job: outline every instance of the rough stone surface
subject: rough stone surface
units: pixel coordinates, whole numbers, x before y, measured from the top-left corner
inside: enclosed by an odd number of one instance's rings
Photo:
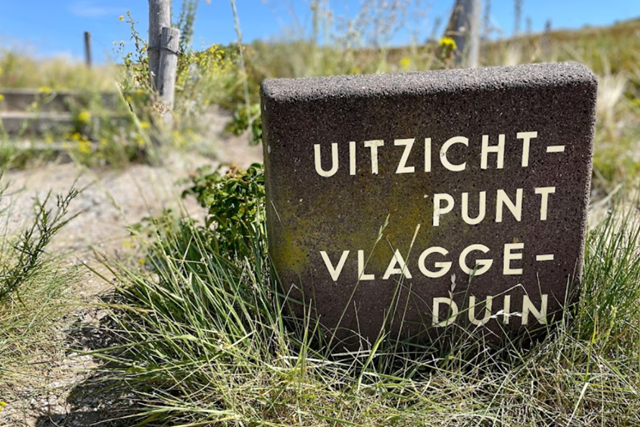
[[[266,80],[261,89],[270,253],[285,290],[313,307],[313,312],[342,342],[354,347],[354,332],[371,343],[383,329],[394,337],[426,342],[456,329],[492,339],[545,328],[574,297],[581,275],[591,172],[597,79],[587,68],[575,62],[468,70],[457,70],[388,75]]]

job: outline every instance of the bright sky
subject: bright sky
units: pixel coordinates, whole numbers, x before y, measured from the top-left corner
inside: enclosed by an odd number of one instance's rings
[[[0,46],[15,48],[39,56],[61,55],[77,59],[83,58],[83,31],[91,31],[95,61],[102,62],[110,58],[115,60],[113,42],[124,41],[131,47],[129,27],[126,22],[120,22],[118,18],[129,10],[137,22],[138,31],[146,38],[148,19],[148,1],[142,0],[0,0]],[[640,0],[523,0],[522,30],[526,29],[526,19],[530,18],[534,32],[542,30],[546,21],[551,18],[554,28],[579,28],[585,25],[598,26],[640,16]],[[299,25],[308,29],[311,25],[310,0],[237,0],[237,7],[244,41],[282,36],[294,26],[292,16],[296,16]],[[194,48],[216,43],[227,44],[237,39],[229,0],[213,0],[209,4],[201,0],[195,28]],[[415,31],[422,42],[431,34],[435,18],[446,21],[455,0],[413,0],[413,4],[421,1],[420,12],[412,10],[405,30],[397,33],[391,43],[400,44],[409,42]],[[514,0],[492,0],[492,24],[502,29],[506,35],[512,35],[514,27]],[[330,0],[329,4],[336,16],[353,17],[366,0]],[[175,15],[182,0],[175,0]]]

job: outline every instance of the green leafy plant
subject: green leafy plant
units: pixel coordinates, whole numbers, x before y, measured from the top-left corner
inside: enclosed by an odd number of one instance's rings
[[[72,190],[65,196],[57,196],[57,209],[54,211],[49,208],[50,192],[43,201],[36,200],[34,208],[35,218],[31,225],[23,231],[18,241],[13,246],[13,254],[9,263],[2,266],[2,278],[0,282],[0,303],[19,290],[20,286],[32,279],[35,275],[39,274],[45,261],[45,250],[50,243],[52,238],[70,221],[78,215],[69,215],[68,210],[70,202],[78,194],[77,190]]]
[[[183,197],[189,194],[195,196],[200,205],[207,209],[206,226],[212,228],[216,236],[216,242],[220,249],[233,255],[248,256],[256,244],[263,244],[265,236],[264,220],[265,216],[264,200],[265,196],[263,166],[259,164],[253,164],[245,171],[234,166],[221,166],[213,171],[207,168],[201,169],[191,179],[193,185],[183,193]]]
[[[241,135],[251,127],[250,142],[253,145],[258,145],[262,143],[262,126],[260,104],[254,104],[250,106],[248,113],[246,107],[240,104],[234,111],[232,119],[226,126],[225,130],[237,136]]]
[[[148,51],[148,42],[141,36],[136,27],[137,22],[133,18],[128,10],[126,23],[130,26],[131,39],[134,43],[134,51],[124,54],[124,40],[117,45],[120,50],[123,61],[125,73],[120,82],[121,88],[123,92],[134,92],[139,89],[148,92],[151,90],[149,78],[149,67],[147,49]]]
[[[191,49],[194,31],[194,24],[197,16],[198,0],[183,0],[181,3],[181,7],[179,16],[177,21],[173,25],[180,30],[180,51],[184,52]]]

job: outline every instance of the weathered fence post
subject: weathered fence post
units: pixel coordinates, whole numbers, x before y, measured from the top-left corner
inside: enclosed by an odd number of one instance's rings
[[[150,84],[152,88],[157,88],[157,79],[160,60],[160,48],[162,28],[171,26],[170,0],[149,0],[149,43],[148,52],[150,79]]]
[[[85,57],[85,61],[87,68],[91,68],[92,64],[92,60],[91,39],[91,33],[85,30],[84,35]]]
[[[158,72],[156,83],[158,91],[167,108],[171,110],[174,104],[175,84],[177,72],[177,67],[180,33],[179,29],[168,27],[163,27],[161,32],[160,49],[160,56]]]
[[[544,32],[541,37],[541,56],[544,61],[550,61],[551,47],[551,39],[552,23],[550,19],[548,19],[545,24]]]
[[[445,32],[445,36],[452,38],[456,44],[455,60],[457,64],[470,68],[477,68],[479,61],[480,35],[480,24],[481,0],[457,0]]]
[[[149,0],[149,45],[148,50],[150,81],[151,87],[156,89],[164,104],[163,115],[167,125],[171,126],[173,121],[171,111],[174,105],[175,84],[177,73],[177,66],[180,34],[179,30],[171,27],[171,0]]]

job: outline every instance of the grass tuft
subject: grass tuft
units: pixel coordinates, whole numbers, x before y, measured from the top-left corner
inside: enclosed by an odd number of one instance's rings
[[[14,403],[15,393],[38,378],[39,369],[46,368],[60,347],[52,338],[60,321],[68,311],[70,296],[67,291],[68,286],[77,276],[77,270],[68,266],[59,258],[49,252],[52,238],[59,233],[74,216],[68,213],[69,204],[78,193],[72,189],[67,195],[58,197],[56,205],[53,209],[50,194],[43,200],[34,201],[34,217],[18,235],[11,235],[4,231],[0,237],[0,400],[5,400],[9,407]],[[6,217],[11,210],[5,206],[0,217]],[[4,186],[0,196],[2,202],[4,191]]]
[[[320,343],[324,330],[308,316],[296,322],[283,309],[287,302],[270,271],[264,240],[256,238],[242,255],[214,241],[226,237],[189,219],[159,220],[146,230],[152,238],[148,248],[147,271],[119,265],[120,284],[111,316],[119,345],[98,351],[97,355],[110,361],[109,379],[118,380],[123,392],[133,394],[138,404],[128,422],[180,425],[447,425],[634,425],[640,423],[640,316],[636,309],[640,291],[639,216],[637,210],[621,211],[613,210],[588,236],[586,261],[580,299],[574,310],[556,323],[548,336],[528,350],[512,345],[497,353],[470,340],[457,340],[448,352],[426,348],[406,349],[381,337],[369,350],[331,355]],[[255,227],[263,227],[263,216],[255,215]]]

